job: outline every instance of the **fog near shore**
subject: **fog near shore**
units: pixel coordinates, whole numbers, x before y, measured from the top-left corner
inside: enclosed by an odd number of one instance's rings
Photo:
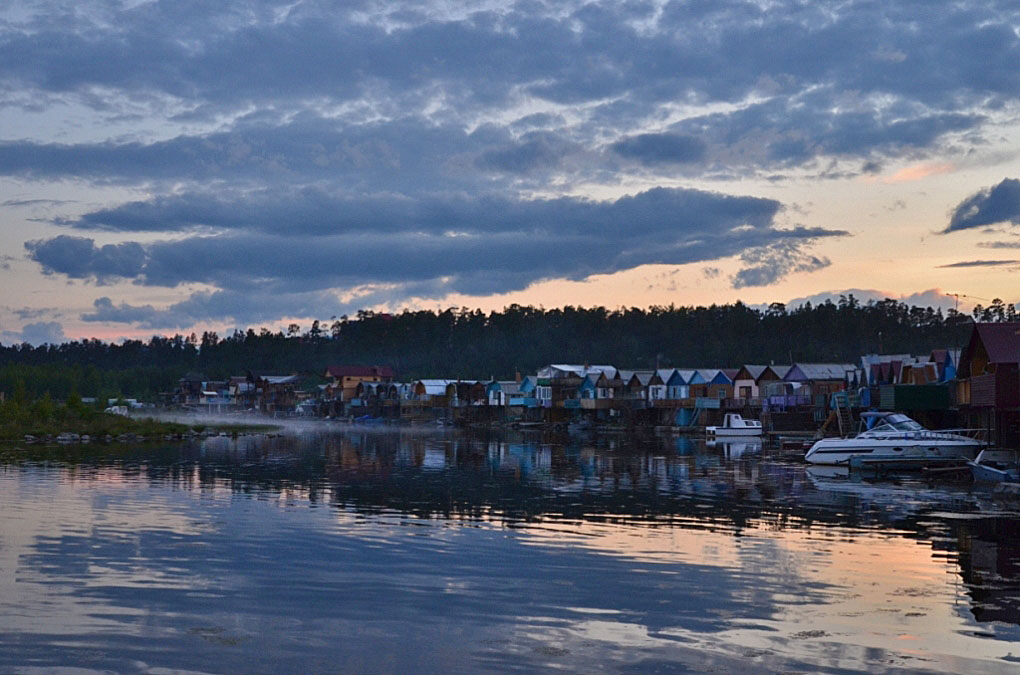
[[[279,432],[294,435],[341,432],[376,433],[391,433],[398,429],[409,428],[405,425],[369,425],[317,418],[304,419],[291,417],[278,418],[254,414],[214,414],[198,412],[192,412],[147,410],[149,411],[131,411],[130,416],[136,419],[152,418],[160,421],[178,423],[191,426],[198,425],[267,425],[279,428]],[[443,433],[447,428],[427,424],[414,426],[415,433],[420,435]]]

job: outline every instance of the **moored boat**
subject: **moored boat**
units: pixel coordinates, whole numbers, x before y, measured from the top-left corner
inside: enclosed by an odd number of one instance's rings
[[[826,438],[815,442],[805,455],[806,462],[817,464],[850,464],[851,458],[868,456],[881,457],[890,461],[898,457],[917,463],[929,459],[937,462],[952,458],[964,460],[971,459],[985,444],[979,437],[981,430],[929,430],[907,416],[899,413],[881,412],[866,412],[861,415],[861,423],[867,428],[851,438]]]
[[[981,451],[973,461],[968,461],[974,480],[978,482],[1003,483],[1020,483],[1020,451],[995,448],[988,448]]]
[[[706,433],[708,437],[725,436],[761,436],[763,431],[761,422],[757,420],[749,420],[743,419],[741,415],[736,413],[726,413],[724,417],[724,423],[720,426],[710,426],[706,427]]]

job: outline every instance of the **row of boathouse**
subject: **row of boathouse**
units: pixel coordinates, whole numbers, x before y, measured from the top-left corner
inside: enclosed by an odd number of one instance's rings
[[[986,428],[997,442],[1016,445],[1020,440],[1020,323],[976,323],[969,341],[962,349],[940,348],[921,356],[864,354],[854,363],[749,364],[731,368],[667,368],[632,370],[597,364],[551,364],[513,379],[421,379],[401,382],[391,366],[330,365],[314,377],[253,371],[222,381],[211,381],[195,373],[183,377],[171,401],[177,405],[214,412],[255,411],[272,416],[297,415],[369,421],[390,420],[475,425],[509,424],[559,427],[575,422],[619,426],[649,426],[693,429],[719,423],[726,411],[760,419],[769,431],[821,431],[848,435],[854,412],[865,409],[905,411],[932,428],[960,426]]]

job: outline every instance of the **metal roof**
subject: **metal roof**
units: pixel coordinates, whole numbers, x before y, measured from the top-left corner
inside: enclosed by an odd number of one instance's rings
[[[668,382],[673,375],[677,370],[674,368],[661,368],[656,371],[658,375],[664,383]]]
[[[826,363],[798,363],[794,365],[783,379],[790,379],[797,371],[807,380],[843,380],[847,377],[847,373],[853,373],[858,369],[852,364]]]
[[[284,376],[278,375],[262,375],[257,379],[263,380],[270,384],[287,384],[297,382],[299,378],[295,375],[288,375]]]
[[[676,369],[677,373],[682,380],[684,384],[690,384],[692,379],[695,375],[697,371],[690,369]]]
[[[721,372],[720,369],[702,369],[698,368],[696,372],[704,379],[705,383],[711,383],[714,378]]]
[[[428,379],[426,380],[419,380],[414,384],[420,384],[424,387],[426,395],[433,396],[445,396],[447,387],[451,384],[456,384],[459,380],[443,379]]]
[[[559,364],[551,364],[539,370],[539,375],[543,377],[555,377],[551,371],[555,370],[571,374],[582,378],[588,374],[594,372],[604,372],[608,378],[612,379],[616,377],[618,371],[614,366],[608,365]]]
[[[757,381],[769,366],[761,365],[744,365],[740,370],[746,371],[750,375],[750,379]],[[732,379],[736,379],[735,375]]]
[[[508,381],[494,381],[489,383],[488,387],[490,391],[497,390],[509,395],[515,395],[520,393],[522,383],[515,380],[510,380]]]

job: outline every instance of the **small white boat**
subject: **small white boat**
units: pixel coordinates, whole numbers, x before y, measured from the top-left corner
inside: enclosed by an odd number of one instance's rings
[[[852,438],[826,438],[815,442],[804,457],[807,462],[817,464],[849,464],[851,458],[872,456],[888,459],[901,456],[915,462],[928,458],[937,461],[953,458],[970,459],[986,444],[978,437],[982,430],[928,430],[906,415],[887,412],[866,412],[861,414],[861,422],[868,427]]]
[[[979,453],[975,460],[968,461],[974,480],[978,482],[1005,483],[1020,483],[1020,451],[994,448],[987,448]]]
[[[763,431],[761,422],[756,420],[744,420],[741,415],[736,413],[726,413],[724,417],[724,422],[722,426],[710,426],[706,427],[706,433],[709,438],[721,436],[761,436]]]

